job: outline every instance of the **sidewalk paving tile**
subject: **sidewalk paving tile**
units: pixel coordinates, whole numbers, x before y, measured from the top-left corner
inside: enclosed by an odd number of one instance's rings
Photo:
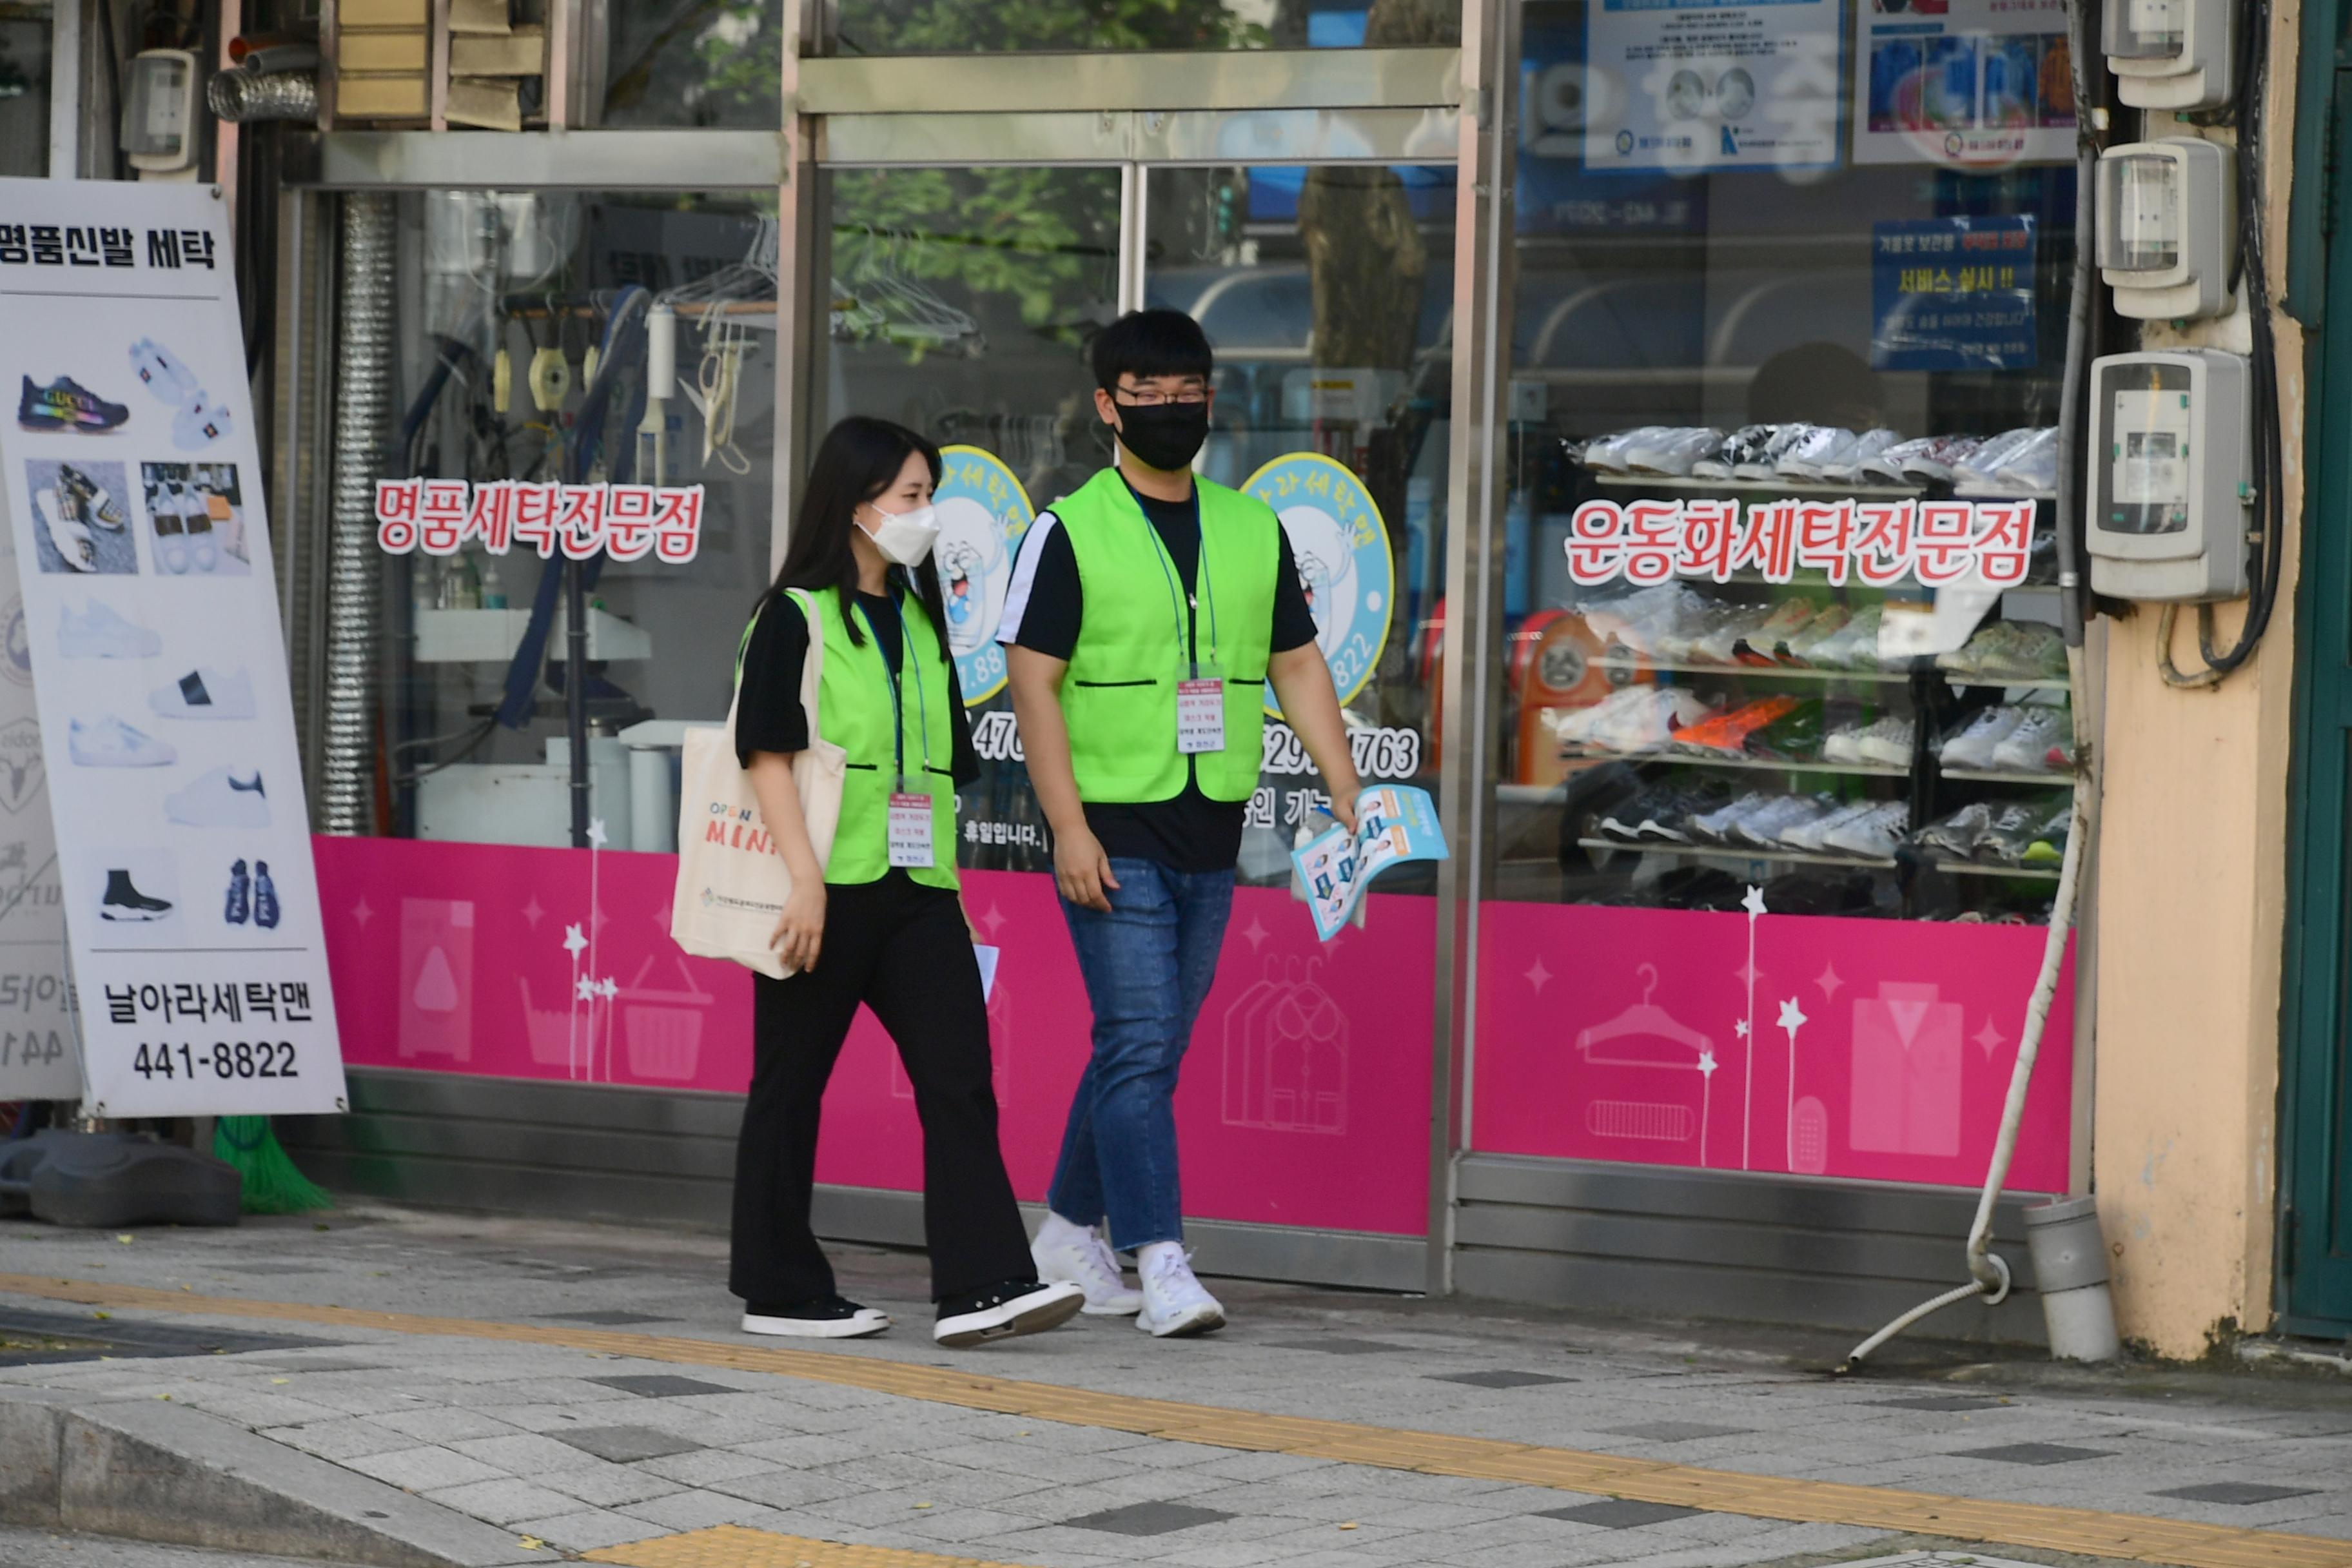
[[[536,1473],[527,1478],[595,1507],[615,1508],[688,1489],[667,1478],[628,1467],[583,1458],[558,1468]]]
[[[441,1447],[422,1447],[339,1461],[365,1475],[407,1489],[420,1491],[463,1484],[470,1481],[509,1479],[500,1470]]]
[[[510,1479],[476,1482],[424,1492],[427,1500],[495,1524],[509,1525],[522,1520],[544,1517],[574,1507],[576,1500],[559,1492]]]
[[[618,1426],[567,1431],[555,1435],[555,1441],[615,1464],[669,1458],[697,1452],[708,1446],[658,1429],[638,1426]]]
[[[518,1523],[513,1527],[519,1534],[529,1534],[572,1552],[587,1552],[646,1539],[649,1536],[669,1532],[654,1523],[617,1513],[590,1508]]]
[[[1231,1516],[1218,1510],[1163,1500],[1133,1503],[1066,1519],[1061,1521],[1068,1528],[1105,1531],[1126,1536],[1155,1536],[1196,1526],[1216,1522]]]

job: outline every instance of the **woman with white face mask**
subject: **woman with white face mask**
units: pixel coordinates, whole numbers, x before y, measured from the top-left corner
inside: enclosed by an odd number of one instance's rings
[[[955,788],[979,776],[929,553],[938,531],[930,499],[942,469],[938,449],[911,429],[856,416],[836,425],[818,450],[779,577],[756,611],[741,656],[734,742],[793,882],[772,941],[791,976],[755,975],[754,1069],[739,1140],[730,1288],[746,1301],[745,1331],[797,1337],[862,1337],[889,1327],[886,1315],[842,1298],[808,1221],[823,1091],[861,1002],[893,1037],[912,1088],[925,1138],[925,1217],[940,1342],[959,1347],[1057,1326],[1084,1304],[1076,1286],[1039,1284],[1000,1150],[984,996],[970,931],[961,908],[955,854]],[[818,863],[802,809],[791,762],[813,740],[799,692],[813,638],[823,639],[815,721],[823,738],[848,752],[840,822],[827,859]]]

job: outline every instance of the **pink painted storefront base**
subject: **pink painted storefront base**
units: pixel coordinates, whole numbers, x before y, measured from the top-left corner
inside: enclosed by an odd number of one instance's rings
[[[1488,905],[1482,917],[1473,1143],[1481,1151],[1669,1165],[1973,1186],[1983,1181],[2046,936],[2043,928],[1565,906]],[[2069,1176],[2073,975],[2071,950],[2032,1078],[2010,1185],[2027,1191],[2065,1191]]]
[[[741,1093],[751,1074],[751,976],[737,966],[686,957],[667,938],[676,858],[606,851],[592,857],[572,850],[321,837],[315,843],[347,1064],[522,1079]],[[1318,945],[1307,911],[1280,890],[1243,889],[1178,1094],[1186,1213],[1202,1218],[1412,1236],[1426,1232],[1433,902],[1375,896],[1367,928]],[[1089,1012],[1051,879],[1041,874],[966,873],[967,907],[1003,953],[990,1009],[1005,1156],[1021,1196],[1041,1200],[1088,1045]],[[861,1012],[827,1092],[818,1175],[824,1183],[910,1191],[920,1188],[920,1142],[910,1089],[879,1026]],[[565,942],[572,926],[594,942],[573,953]]]

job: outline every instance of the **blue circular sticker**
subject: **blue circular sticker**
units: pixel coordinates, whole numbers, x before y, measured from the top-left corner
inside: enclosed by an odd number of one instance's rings
[[[940,531],[933,553],[947,616],[949,641],[966,707],[977,706],[1002,690],[1008,679],[1005,652],[995,639],[1018,543],[1034,521],[1034,510],[1021,483],[1009,468],[991,452],[969,445],[942,447],[943,475],[934,497]]]
[[[1352,700],[1371,679],[1385,644],[1391,617],[1394,572],[1391,545],[1381,515],[1361,479],[1345,465],[1322,454],[1301,452],[1278,457],[1260,468],[1241,489],[1274,510],[1283,524],[1318,627],[1318,644],[1328,664],[1341,704]],[[1269,688],[1265,705],[1269,715],[1279,712]]]

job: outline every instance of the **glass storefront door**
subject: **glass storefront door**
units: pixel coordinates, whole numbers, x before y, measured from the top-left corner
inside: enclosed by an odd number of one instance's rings
[[[1524,9],[1503,606],[1507,672],[1493,791],[1498,841],[1480,925],[1473,1142],[1479,1150],[1648,1164],[1961,1184],[1981,1178],[2042,941],[2070,810],[2069,681],[2059,635],[2052,509],[2074,194],[2063,6],[2028,4],[1983,15],[1815,3],[1709,9],[1738,22],[1711,35],[1667,11],[1530,0]],[[2054,1021],[2032,1100],[2019,1185],[2062,1191],[2068,1182],[2068,1033]],[[1966,625],[1950,625],[1964,585],[1977,595]]]

